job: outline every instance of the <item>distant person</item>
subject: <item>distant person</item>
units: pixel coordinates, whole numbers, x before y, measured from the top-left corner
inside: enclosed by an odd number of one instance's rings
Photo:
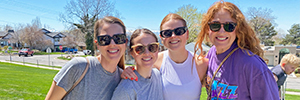
[[[56,100],[60,99],[69,100],[110,100],[112,96],[114,90],[117,86],[121,80],[120,76],[124,67],[124,56],[127,42],[125,26],[121,20],[115,17],[107,16],[100,20],[95,23],[94,30],[94,36],[95,44],[100,53],[97,57],[87,57],[89,62],[89,68],[83,79],[80,82],[72,91],[63,98],[66,93],[73,85],[76,81],[82,74],[87,64],[87,59],[80,57],[76,57],[71,60],[65,64],[59,72],[55,76],[50,89],[46,97],[46,100],[50,100],[54,99]]]
[[[153,64],[154,64],[158,57],[159,45],[158,40],[155,34],[149,30],[147,29],[137,29],[132,33],[129,46],[130,48],[130,53],[135,60],[136,64],[136,70],[134,70],[134,72],[137,76],[136,81],[134,81],[126,79],[122,79],[122,80],[119,84],[114,92],[112,99],[113,100],[163,100],[162,85],[161,76],[159,70],[155,68],[153,68]]]
[[[186,21],[178,14],[170,13],[164,17],[161,23],[160,28],[160,36],[162,43],[167,49],[166,51],[163,51],[158,54],[158,60],[154,63],[154,67],[158,69],[162,75],[163,91],[163,95],[165,100],[199,100],[200,98],[202,85],[201,81],[204,80],[206,73],[208,61],[203,55],[195,55],[195,53],[188,51],[185,46],[189,37],[189,31],[187,27]],[[122,78],[136,78],[135,74],[130,68],[126,68],[122,74]]]
[[[274,76],[275,80],[277,83],[279,94],[282,92],[280,92],[281,86],[285,83],[287,76],[288,75],[289,75],[294,72],[296,68],[300,65],[300,57],[299,59],[296,55],[292,54],[288,54],[284,55],[280,62],[280,64],[272,68],[271,70]]]
[[[230,2],[218,1],[213,4],[204,15],[201,22],[201,30],[196,40],[196,46],[199,47],[194,49],[196,53],[200,48],[201,54],[203,51],[201,45],[204,40],[211,42],[213,45],[209,51],[206,56],[209,60],[209,64],[207,71],[207,81],[208,99],[217,100],[278,100],[279,96],[277,90],[277,86],[273,77],[272,72],[268,68],[266,64],[262,58],[264,52],[261,48],[259,44],[259,40],[253,30],[247,22],[244,16],[238,7]]]

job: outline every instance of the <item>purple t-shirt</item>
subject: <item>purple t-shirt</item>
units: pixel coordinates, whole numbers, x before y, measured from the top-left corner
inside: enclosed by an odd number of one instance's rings
[[[216,100],[217,98],[222,99],[251,100],[249,99],[256,100],[279,100],[279,96],[276,82],[271,71],[268,68],[266,64],[259,56],[255,55],[250,51],[248,52],[254,56],[249,56],[246,51],[239,48],[225,61],[217,73],[212,83],[211,96],[211,100]],[[209,65],[207,73],[207,81],[209,85],[214,72],[216,71],[222,61],[234,48],[238,47],[235,41],[230,48],[226,52],[217,55],[215,45],[210,49],[206,57],[209,59]]]

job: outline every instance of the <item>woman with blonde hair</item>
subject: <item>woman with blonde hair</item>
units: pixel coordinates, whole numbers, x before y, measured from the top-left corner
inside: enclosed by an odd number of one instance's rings
[[[263,51],[259,44],[259,40],[252,29],[246,21],[244,16],[237,6],[229,2],[220,1],[215,3],[209,8],[207,12],[203,17],[201,25],[201,31],[197,38],[195,47],[200,47],[195,49],[195,51],[200,50],[202,54],[203,49],[201,45],[204,40],[211,42],[213,45],[209,51],[206,57],[209,61],[207,72],[207,82],[206,86],[208,91],[208,99],[219,99],[254,100],[275,100],[279,99],[277,90],[277,86],[273,77],[272,72],[268,68],[266,64],[262,58],[263,56]]]
[[[114,90],[117,86],[121,79],[120,76],[123,70],[124,66],[124,56],[127,42],[125,26],[121,20],[115,17],[107,16],[96,22],[94,28],[94,36],[95,44],[100,53],[97,57],[87,57],[87,59],[81,57],[77,57],[66,63],[59,72],[55,76],[50,89],[46,97],[47,100],[57,99],[72,100],[110,100],[112,96]],[[82,76],[85,69],[87,65],[88,69],[81,81],[77,84],[75,88],[71,88],[76,81]],[[71,89],[73,91],[66,92]]]

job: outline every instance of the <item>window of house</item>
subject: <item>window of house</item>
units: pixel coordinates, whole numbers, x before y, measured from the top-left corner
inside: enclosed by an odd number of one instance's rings
[[[60,40],[60,38],[54,38],[55,43],[56,42],[59,42]]]

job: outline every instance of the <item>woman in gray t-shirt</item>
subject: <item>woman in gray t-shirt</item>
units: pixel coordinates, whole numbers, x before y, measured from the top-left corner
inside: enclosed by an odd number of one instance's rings
[[[134,82],[132,77],[129,81],[128,79],[124,79],[120,82],[113,95],[112,100],[163,100],[162,88],[161,77],[160,73],[156,68],[152,68],[156,60],[157,60],[158,54],[159,45],[158,40],[155,34],[149,30],[147,29],[138,29],[133,32],[133,33],[130,39],[130,53],[135,60],[136,64],[137,70],[134,70],[134,72],[137,76],[136,82],[135,80]]]
[[[120,75],[124,66],[124,57],[126,46],[127,41],[125,27],[123,23],[120,19],[111,16],[107,16],[100,20],[95,23],[94,30],[94,35],[95,45],[101,54],[96,57],[88,57],[89,62],[89,68],[84,77],[80,82],[70,93],[63,97],[66,93],[73,85],[79,78],[82,74],[87,64],[87,59],[80,57],[74,58],[63,66],[61,70],[55,76],[50,89],[46,97],[46,100],[51,99],[77,100],[110,100],[112,96],[114,90],[117,86],[120,81]]]

